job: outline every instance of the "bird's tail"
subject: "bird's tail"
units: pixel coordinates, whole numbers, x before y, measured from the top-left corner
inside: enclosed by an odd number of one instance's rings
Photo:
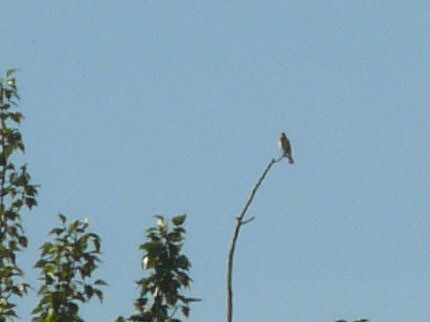
[[[290,164],[294,164],[294,161],[291,155],[287,155],[288,161]]]

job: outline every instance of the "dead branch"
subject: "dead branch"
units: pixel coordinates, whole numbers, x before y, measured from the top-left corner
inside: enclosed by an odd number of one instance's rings
[[[234,253],[241,228],[245,224],[249,223],[255,219],[254,217],[244,220],[245,215],[255,196],[257,191],[261,185],[266,176],[274,164],[280,161],[285,157],[282,156],[277,159],[273,159],[271,160],[256,184],[253,189],[250,196],[247,201],[239,217],[236,217],[237,221],[232,240],[229,251],[228,260],[227,283],[227,322],[232,322],[233,310],[233,289],[232,285]]]

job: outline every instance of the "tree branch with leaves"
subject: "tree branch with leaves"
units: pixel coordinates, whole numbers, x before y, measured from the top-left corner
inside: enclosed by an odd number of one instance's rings
[[[19,95],[14,76],[16,69],[9,69],[6,73],[6,77],[0,79],[0,322],[13,319],[18,316],[14,309],[16,305],[13,301],[13,297],[23,297],[27,292],[29,287],[27,283],[21,282],[24,272],[18,265],[16,260],[17,254],[27,248],[28,242],[22,224],[23,209],[30,209],[38,204],[36,198],[38,190],[38,186],[31,184],[31,178],[26,165],[18,166],[14,161],[14,156],[18,153],[25,153],[25,148],[19,128],[23,119],[23,114],[16,110]]]
[[[182,215],[171,218],[172,229],[163,216],[154,216],[158,219],[155,227],[151,227],[146,230],[146,241],[140,245],[140,249],[144,252],[142,259],[142,268],[151,272],[149,276],[140,279],[136,283],[140,289],[140,295],[135,302],[135,313],[126,320],[131,321],[160,322],[181,322],[181,320],[174,317],[178,311],[185,317],[188,317],[190,312],[190,303],[198,301],[200,299],[185,296],[183,292],[189,288],[192,280],[188,273],[191,264],[187,257],[183,252],[186,231],[184,225],[186,219],[186,215]],[[119,317],[116,322],[125,321],[124,317]]]
[[[94,295],[101,301],[103,300],[103,293],[99,287],[107,285],[106,281],[99,279],[93,281],[92,277],[100,262],[101,242],[99,235],[87,231],[89,225],[87,221],[81,221],[77,220],[68,225],[66,216],[59,214],[61,226],[51,230],[50,235],[55,236],[53,242],[45,242],[41,248],[41,255],[35,266],[41,271],[40,279],[43,283],[39,289],[38,293],[41,297],[40,302],[32,312],[34,322],[84,322],[79,313],[79,303],[85,303],[91,300]]]

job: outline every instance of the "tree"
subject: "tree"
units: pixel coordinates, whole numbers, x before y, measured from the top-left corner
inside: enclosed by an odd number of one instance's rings
[[[17,313],[14,308],[16,304],[12,301],[14,297],[22,297],[28,292],[29,284],[22,282],[24,272],[18,265],[16,259],[17,254],[27,248],[28,242],[22,224],[22,215],[25,208],[30,209],[37,204],[36,197],[38,190],[38,186],[31,184],[31,178],[26,165],[17,166],[14,162],[13,158],[18,152],[25,153],[25,147],[18,127],[23,119],[23,115],[14,109],[19,98],[14,76],[16,69],[8,69],[5,79],[0,79],[0,318],[1,322],[17,317]]]
[[[182,215],[170,219],[173,226],[171,230],[168,223],[162,216],[154,216],[158,219],[156,226],[146,230],[146,235],[147,241],[140,245],[140,248],[143,252],[142,263],[143,269],[152,271],[149,276],[140,279],[136,283],[140,289],[140,295],[135,302],[135,313],[127,319],[129,321],[162,322],[181,322],[181,320],[173,317],[179,309],[184,317],[189,317],[190,309],[189,303],[200,300],[195,298],[187,297],[182,292],[188,289],[192,280],[188,274],[191,264],[186,255],[182,253],[186,231],[183,226],[186,219],[186,215]],[[124,318],[120,317],[116,321],[124,321]]]
[[[95,294],[102,302],[104,293],[97,287],[107,285],[105,281],[98,279],[91,283],[91,278],[100,261],[99,257],[101,253],[101,241],[98,235],[90,232],[86,232],[89,225],[87,221],[82,222],[77,220],[67,226],[67,217],[60,213],[61,226],[51,230],[50,235],[55,236],[54,242],[45,242],[41,248],[41,255],[35,266],[41,271],[40,279],[43,283],[40,288],[38,294],[42,297],[39,303],[32,312],[34,322],[85,322],[79,315],[79,307],[78,302],[87,303]]]

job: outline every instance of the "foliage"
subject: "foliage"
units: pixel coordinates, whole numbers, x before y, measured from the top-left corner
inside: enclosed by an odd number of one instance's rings
[[[154,216],[158,219],[156,227],[152,227],[146,230],[146,235],[147,241],[140,245],[140,249],[144,252],[142,259],[143,268],[151,271],[150,275],[141,279],[136,282],[140,290],[140,296],[135,302],[135,306],[136,312],[127,321],[166,322],[181,322],[181,320],[173,317],[179,309],[183,316],[188,317],[190,312],[190,308],[189,303],[200,300],[184,296],[182,292],[190,287],[191,279],[188,274],[191,265],[187,257],[182,251],[186,231],[183,226],[186,219],[186,215],[182,215],[172,218],[173,229],[171,231],[167,222],[162,216]],[[124,321],[124,318],[120,317],[117,321]]]
[[[67,218],[60,213],[61,227],[51,229],[50,235],[55,236],[54,242],[47,242],[42,245],[40,258],[35,265],[41,272],[40,280],[44,282],[37,293],[42,297],[37,307],[32,311],[33,321],[42,322],[83,322],[79,315],[79,307],[77,302],[87,303],[95,294],[102,302],[104,293],[97,287],[107,285],[104,281],[99,279],[91,283],[90,279],[98,266],[101,249],[100,239],[97,234],[86,232],[89,225],[88,222],[76,221],[67,226]]]
[[[38,187],[30,183],[30,176],[25,165],[17,166],[12,159],[16,152],[25,153],[25,147],[18,127],[23,119],[23,115],[15,110],[19,97],[14,75],[17,69],[11,69],[7,71],[5,79],[0,79],[0,321],[12,320],[18,316],[14,309],[15,305],[11,300],[14,296],[21,297],[27,293],[29,285],[20,281],[24,274],[21,268],[17,265],[16,258],[17,253],[27,248],[28,244],[21,221],[23,208],[30,209],[37,204],[36,198]]]

